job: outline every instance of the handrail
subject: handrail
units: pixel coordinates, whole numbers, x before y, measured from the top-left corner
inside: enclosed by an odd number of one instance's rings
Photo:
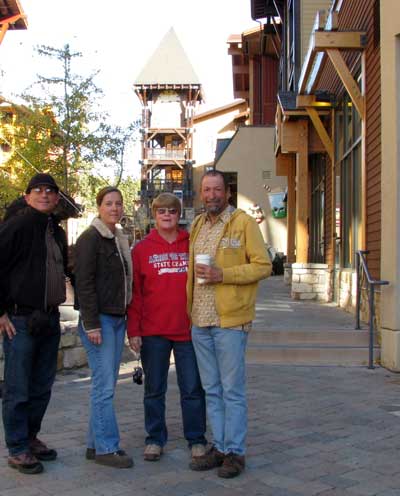
[[[356,305],[356,324],[355,329],[360,329],[360,315],[361,293],[361,269],[365,273],[369,287],[368,301],[369,305],[369,356],[368,369],[374,369],[373,360],[374,336],[374,326],[375,308],[374,304],[375,286],[379,286],[388,285],[390,281],[373,279],[368,269],[367,262],[365,256],[370,252],[366,250],[358,250],[356,253],[356,278],[357,282]]]

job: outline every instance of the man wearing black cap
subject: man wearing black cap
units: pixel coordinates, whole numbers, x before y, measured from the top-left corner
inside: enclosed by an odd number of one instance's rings
[[[43,472],[42,461],[55,460],[58,452],[49,448],[37,438],[43,417],[48,405],[56,372],[60,330],[58,305],[65,301],[65,273],[67,261],[67,246],[65,233],[55,220],[52,214],[59,201],[59,189],[53,177],[47,174],[39,173],[32,177],[26,189],[25,199],[28,206],[0,226],[0,335],[2,335],[5,361],[2,412],[6,443],[9,451],[8,465],[23,473],[31,474]]]

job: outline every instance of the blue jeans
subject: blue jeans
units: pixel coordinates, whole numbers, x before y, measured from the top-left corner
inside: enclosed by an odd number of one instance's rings
[[[60,335],[59,313],[50,314],[50,336],[31,336],[27,330],[27,316],[9,316],[16,330],[16,335],[10,340],[7,335],[3,335],[3,345],[5,361],[4,368],[4,383],[2,405],[2,412],[5,435],[5,439],[10,455],[15,456],[29,451],[29,441],[35,438],[40,431],[43,418],[50,400],[52,387],[55,379],[57,367],[57,359]]]
[[[245,331],[212,327],[200,327],[192,326],[192,337],[202,382],[206,395],[207,412],[213,435],[214,446],[221,452],[226,453],[232,452],[241,455],[245,455],[245,442],[247,431],[247,412],[246,389],[245,358],[247,335]]]
[[[162,447],[167,443],[168,433],[165,417],[165,397],[166,393],[171,352],[173,349],[179,390],[182,415],[184,436],[190,447],[194,444],[206,444],[205,434],[206,428],[206,415],[204,391],[201,385],[194,349],[191,341],[172,341],[160,336],[147,336],[142,338],[141,358],[145,377],[144,398],[145,428],[147,432],[146,444],[156,444]]]
[[[89,365],[92,373],[92,382],[90,412],[87,439],[87,447],[96,449],[96,454],[103,454],[112,453],[119,450],[120,436],[114,406],[114,399],[115,387],[117,382],[124,343],[126,324],[125,317],[113,316],[104,314],[100,314],[102,341],[101,345],[92,344],[85,333],[81,320],[79,320],[79,332],[82,343],[87,353]]]

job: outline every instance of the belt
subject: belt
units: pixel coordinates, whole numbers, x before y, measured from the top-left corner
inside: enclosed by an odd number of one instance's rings
[[[20,305],[14,304],[8,312],[10,315],[19,316],[26,316],[32,314],[36,309],[34,308]],[[44,311],[43,309],[43,312],[49,314],[53,314],[58,313],[59,309],[58,310],[58,306],[50,306]]]

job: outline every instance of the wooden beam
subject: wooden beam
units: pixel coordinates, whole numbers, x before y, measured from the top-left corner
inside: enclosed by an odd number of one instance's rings
[[[296,195],[296,263],[308,263],[309,236],[308,231],[308,220],[309,216],[308,199],[309,195],[308,186],[309,182],[308,173],[308,121],[300,121],[298,136],[299,134],[299,147],[296,156],[296,184],[297,188]]]
[[[276,157],[280,150],[281,146],[281,136],[282,116],[282,110],[280,105],[278,102],[275,117],[275,156],[276,154]]]
[[[366,43],[366,33],[359,31],[350,31],[346,32],[332,31],[315,31],[313,35],[313,51],[321,51],[333,48],[333,49],[364,50]]]
[[[229,113],[237,111],[242,112],[247,111],[248,106],[246,101],[238,102],[220,107],[204,112],[200,114],[196,114],[193,118],[194,123],[196,124],[212,119],[216,118]]]
[[[311,121],[321,140],[324,145],[325,149],[329,156],[332,161],[334,160],[333,155],[334,151],[333,147],[333,143],[324,126],[315,108],[311,107],[307,107],[306,109]]]
[[[2,24],[2,25],[0,29],[0,44],[1,44],[8,29],[9,25],[9,24],[6,23]]]
[[[284,153],[297,153],[300,149],[302,145],[302,141],[304,138],[304,123],[307,124],[307,120],[300,120],[296,121],[287,121],[282,123],[281,128],[281,151]],[[308,133],[306,133],[306,138],[308,138]]]
[[[362,95],[357,83],[354,79],[345,62],[342,55],[338,49],[327,49],[327,54],[339,76],[343,84],[350,96],[362,120],[366,119],[365,118],[365,100],[363,95]]]
[[[326,150],[314,126],[310,126],[309,131],[309,142],[308,140],[309,151],[308,149],[309,154],[322,153],[326,153]]]
[[[295,250],[296,222],[296,158],[295,154],[289,154],[291,163],[288,166],[288,176],[287,181],[288,185],[287,190],[287,260],[290,264],[296,261]]]
[[[25,27],[22,29],[26,29],[26,16],[20,13],[0,20],[0,26],[7,25],[7,29],[10,27],[8,26],[15,24],[17,21],[22,20],[24,21]]]
[[[293,165],[295,156],[294,154],[279,153],[276,157],[276,160],[275,165],[276,171],[275,171],[277,176],[288,176],[290,167]]]
[[[315,94],[309,95],[302,94],[298,94],[296,98],[296,104],[297,108],[312,106],[315,103],[316,99]]]

